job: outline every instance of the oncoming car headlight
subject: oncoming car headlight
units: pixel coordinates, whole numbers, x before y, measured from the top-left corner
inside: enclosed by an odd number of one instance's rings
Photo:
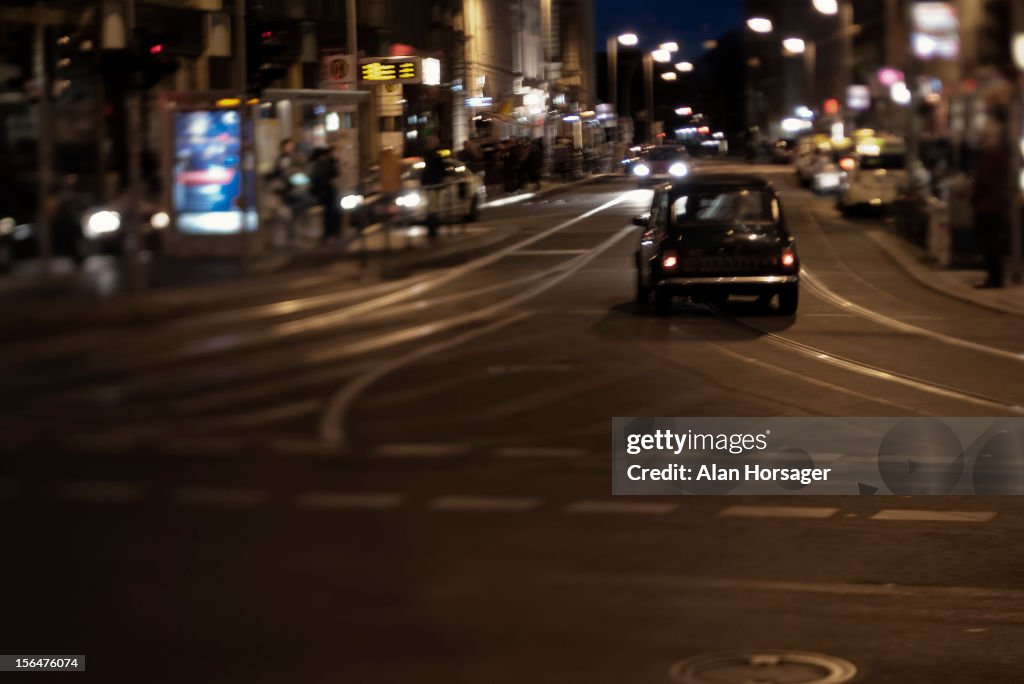
[[[153,214],[150,219],[150,224],[153,229],[160,230],[167,228],[170,224],[170,218],[167,212],[160,211]]]
[[[650,169],[647,165],[643,164],[637,164],[633,169],[633,173],[637,176],[642,177],[647,177],[650,173]]]
[[[681,162],[676,162],[671,165],[669,169],[670,174],[675,177],[682,177],[688,174],[688,169],[687,165]]]
[[[416,208],[421,202],[421,195],[416,192],[412,192],[399,196],[396,200],[397,206],[405,208]]]
[[[93,239],[118,231],[121,225],[121,217],[118,212],[110,210],[97,210],[86,215],[83,222],[83,231],[86,237]]]
[[[340,202],[340,205],[343,210],[352,210],[363,204],[364,198],[362,195],[354,194],[356,195],[347,195],[343,196]]]

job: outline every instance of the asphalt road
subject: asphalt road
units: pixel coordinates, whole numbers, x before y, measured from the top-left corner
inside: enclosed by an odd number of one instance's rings
[[[244,300],[156,323],[118,324],[35,339],[13,336],[2,344],[0,500],[4,591],[0,652],[87,654],[89,681],[176,682],[669,682],[672,664],[707,652],[787,648],[835,655],[855,663],[862,682],[1018,682],[1024,679],[1024,553],[1013,544],[1024,525],[1021,500],[1009,497],[610,497],[609,435],[612,416],[764,416],[1017,415],[1024,390],[1024,320],[945,297],[907,277],[868,235],[879,219],[841,220],[829,201],[796,188],[786,167],[755,167],[776,181],[807,272],[797,317],[776,317],[736,302],[720,313],[680,302],[670,318],[657,318],[632,303],[633,215],[643,212],[650,193],[614,179],[491,211],[484,220],[519,231],[488,254],[456,266],[356,288],[306,274]]]

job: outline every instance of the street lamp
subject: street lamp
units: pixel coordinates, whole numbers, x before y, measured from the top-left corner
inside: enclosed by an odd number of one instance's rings
[[[650,52],[651,56],[655,61],[663,63],[671,61],[671,52],[664,48],[660,48]]]
[[[675,67],[679,72],[686,73],[692,72],[694,70],[694,66],[691,62],[683,61],[675,64]]]
[[[747,20],[746,25],[752,31],[756,33],[770,33],[773,29],[773,24],[771,20],[763,17],[754,17]]]
[[[813,7],[820,13],[826,15],[833,15],[837,14],[839,9],[838,0],[813,0]]]
[[[674,72],[664,72],[660,74],[660,75],[663,80],[669,81],[673,81],[677,80],[677,74]]]
[[[618,66],[618,46],[631,47],[635,46],[639,43],[639,38],[635,32],[625,32],[620,35],[608,38],[607,43],[608,75],[608,97],[609,103],[613,105],[613,109],[617,112],[618,98],[618,80],[617,76]]]
[[[659,49],[664,50],[670,52],[677,52],[679,49],[678,43],[674,41],[670,41],[659,45]]]
[[[617,42],[622,45],[628,47],[632,47],[638,44],[639,40],[637,34],[630,32],[621,34],[617,38]]]
[[[794,37],[783,39],[782,44],[785,51],[788,55],[799,55],[804,53],[806,49],[806,43],[803,39]]]

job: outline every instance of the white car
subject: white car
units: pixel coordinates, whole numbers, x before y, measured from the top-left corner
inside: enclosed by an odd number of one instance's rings
[[[837,200],[837,205],[840,211],[845,214],[858,207],[868,207],[881,208],[895,203],[907,183],[906,158],[902,151],[886,151],[876,154],[861,154],[854,170],[847,173],[843,180]]]

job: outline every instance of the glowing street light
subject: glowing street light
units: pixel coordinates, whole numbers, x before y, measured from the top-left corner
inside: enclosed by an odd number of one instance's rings
[[[694,70],[694,66],[691,62],[683,61],[675,64],[675,68],[680,72],[685,73],[691,72]]]
[[[804,53],[806,49],[806,44],[803,39],[794,37],[783,39],[782,44],[785,52],[790,55],[799,55]]]
[[[682,106],[675,109],[675,113],[679,116],[690,116],[693,112],[692,107]]]
[[[752,31],[758,33],[770,33],[773,29],[773,24],[771,20],[763,17],[755,17],[748,19],[746,23],[748,28]]]
[[[659,45],[659,49],[665,50],[669,52],[676,52],[680,49],[676,41],[670,41]]]
[[[639,41],[637,34],[631,32],[627,32],[622,34],[617,37],[618,43],[622,45],[627,47],[631,47],[637,45]]]
[[[677,78],[677,74],[674,72],[665,72],[661,74],[661,79],[668,81],[675,81]]]
[[[659,48],[651,52],[651,56],[654,60],[654,61],[663,63],[671,61],[671,53],[667,50],[663,48]]]
[[[826,15],[834,15],[838,13],[838,0],[813,0],[813,7],[820,13]]]

